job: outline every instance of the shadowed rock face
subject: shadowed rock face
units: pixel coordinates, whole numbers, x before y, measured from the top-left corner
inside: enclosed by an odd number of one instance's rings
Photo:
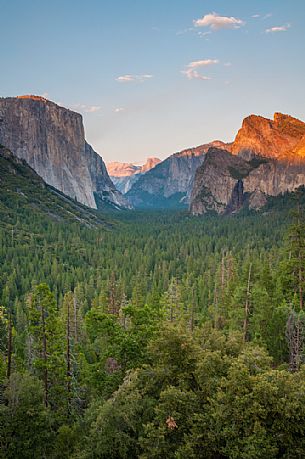
[[[253,209],[259,209],[266,204],[267,196],[276,196],[287,191],[292,191],[305,184],[305,123],[288,115],[275,113],[273,121],[253,114],[245,119],[232,145],[231,153],[215,149],[209,150],[204,163],[197,171],[192,192],[190,209],[192,213],[200,215],[212,210],[218,213],[229,213],[236,212],[246,203]]]
[[[187,207],[192,189],[195,173],[197,169],[203,162],[206,153],[211,146],[216,146],[220,148],[229,148],[231,146],[220,141],[216,141],[211,143],[202,145],[191,149],[184,150],[169,157],[157,165],[139,178],[132,186],[126,195],[129,200],[135,207],[147,208]]]
[[[287,191],[292,191],[305,184],[305,123],[287,115],[275,114],[274,121],[252,115],[244,120],[243,125],[232,146],[232,152],[216,149],[210,149],[202,166],[197,170],[192,191],[190,209],[193,214],[198,215],[213,211],[221,214],[236,212],[246,203],[253,209],[259,209],[267,203],[267,196],[276,196]]]
[[[25,160],[48,184],[89,207],[97,208],[96,193],[99,198],[99,203],[107,202],[124,207],[129,204],[116,189],[109,177],[102,158],[86,143],[83,124],[81,115],[58,105],[39,96],[23,96],[15,98],[0,98],[0,142],[12,151],[14,155]]]

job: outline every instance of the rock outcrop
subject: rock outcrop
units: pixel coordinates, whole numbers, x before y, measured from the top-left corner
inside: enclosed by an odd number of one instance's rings
[[[107,169],[111,179],[117,188],[121,193],[126,194],[130,190],[132,186],[139,178],[143,174],[154,168],[157,164],[161,162],[160,158],[149,157],[144,165],[136,165],[131,163],[127,163],[113,162],[107,164]]]
[[[92,208],[106,204],[124,207],[128,206],[126,199],[117,191],[108,174],[102,158],[86,143],[83,124],[81,115],[58,105],[42,97],[36,96],[21,96],[19,97],[0,98],[0,144],[4,145],[12,151],[14,155],[26,161],[44,180],[48,184],[59,190],[68,196]]]
[[[214,142],[185,150],[172,155],[141,176],[132,186],[126,195],[128,199],[134,207],[143,208],[166,208],[187,207],[191,193],[194,178],[196,170],[203,162],[206,153],[211,146],[230,149],[230,144],[226,144],[220,141],[214,141]]]
[[[288,115],[275,112],[273,121],[269,119],[259,116],[251,115],[243,120],[242,126],[237,135],[233,143],[231,150],[233,154],[237,154],[242,156],[248,158],[254,155],[258,156],[262,156],[270,158],[292,160],[297,159],[298,152],[305,138],[305,123]]]
[[[230,213],[238,211],[246,204],[252,209],[258,210],[266,204],[268,196],[274,196],[295,190],[305,184],[305,123],[290,116],[276,113],[273,120],[252,115],[244,120],[242,126],[237,135],[230,152],[217,149],[210,149],[202,166],[197,170],[191,197],[190,211],[194,214],[199,215],[211,211],[218,213]]]

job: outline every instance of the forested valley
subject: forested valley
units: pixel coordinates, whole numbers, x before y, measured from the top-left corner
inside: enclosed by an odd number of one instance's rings
[[[0,457],[7,458],[246,458],[300,458],[305,456],[305,316],[304,311],[305,259],[304,191],[268,201],[268,206],[258,213],[246,211],[230,216],[191,217],[187,212],[145,212],[127,211],[107,214],[104,224],[93,227],[76,222],[58,221],[23,207],[6,214],[1,207],[0,245]]]

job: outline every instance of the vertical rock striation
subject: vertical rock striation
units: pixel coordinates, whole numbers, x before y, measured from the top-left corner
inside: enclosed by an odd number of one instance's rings
[[[273,121],[253,114],[246,118],[234,141],[230,152],[216,149],[210,149],[202,166],[197,170],[192,191],[190,209],[193,214],[200,215],[212,210],[218,213],[229,213],[236,212],[246,204],[251,208],[256,210],[264,206],[267,201],[267,196],[276,196],[283,193],[292,191],[305,184],[305,123],[290,116],[275,113]]]
[[[179,152],[172,155],[141,176],[133,185],[126,195],[134,207],[145,208],[168,208],[187,207],[190,197],[196,170],[204,161],[206,153],[211,146],[230,149],[230,145],[219,141],[213,142]]]
[[[116,190],[109,177],[102,158],[86,143],[83,124],[81,115],[58,105],[42,97],[34,96],[22,96],[18,97],[0,98],[0,143],[10,149],[17,157],[25,160],[48,184],[89,207],[96,208],[98,202],[100,206],[106,202],[124,207],[127,203],[126,199]],[[96,201],[96,194],[100,198]]]

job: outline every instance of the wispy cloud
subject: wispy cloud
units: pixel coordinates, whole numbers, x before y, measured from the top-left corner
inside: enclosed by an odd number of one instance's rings
[[[194,28],[192,27],[188,27],[190,28],[186,28],[182,30],[179,30],[177,33],[176,31],[176,35],[183,35],[190,32],[194,31]]]
[[[186,67],[187,68],[180,73],[184,74],[189,80],[196,79],[203,80],[203,81],[212,79],[211,78],[211,77],[199,73],[198,69],[201,68],[217,64],[220,62],[216,59],[206,59],[202,60],[199,60],[190,62]]]
[[[268,13],[266,14],[253,14],[251,17],[254,19],[259,19],[264,20],[269,18],[272,17],[272,13]]]
[[[84,111],[88,113],[94,113],[98,111],[100,111],[101,107],[102,106],[98,106],[92,105],[94,106],[88,106],[84,108]]]
[[[195,27],[209,27],[213,30],[228,29],[238,29],[246,23],[244,21],[238,18],[233,17],[221,16],[214,12],[203,16],[202,18],[193,21]]]
[[[201,38],[205,38],[207,40],[209,39],[207,38],[206,37],[212,33],[211,31],[206,31],[204,32],[201,31],[197,32],[197,35]]]
[[[153,75],[147,74],[138,75],[126,74],[127,75],[123,75],[116,78],[116,81],[122,83],[141,82],[143,82],[152,78],[153,78]]]
[[[75,104],[71,106],[72,109],[81,111],[82,112],[89,113],[93,113],[97,112],[101,110],[101,106],[95,105],[77,104]]]
[[[271,33],[284,32],[288,31],[288,29],[292,26],[289,24],[285,24],[287,25],[280,26],[276,26],[269,28],[264,31],[267,33]]]

